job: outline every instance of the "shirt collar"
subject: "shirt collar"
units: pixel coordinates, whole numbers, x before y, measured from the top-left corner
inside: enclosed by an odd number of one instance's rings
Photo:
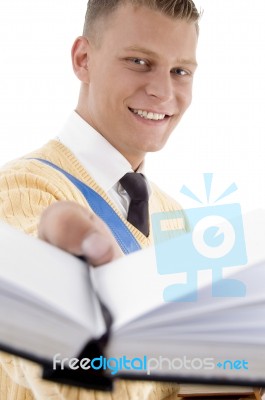
[[[73,112],[69,117],[66,123],[60,133],[58,138],[64,145],[68,147],[93,178],[102,188],[107,193],[127,172],[133,172],[131,165],[125,157],[116,149],[100,134],[75,112]],[[142,173],[144,168],[144,161],[139,167],[137,171]]]

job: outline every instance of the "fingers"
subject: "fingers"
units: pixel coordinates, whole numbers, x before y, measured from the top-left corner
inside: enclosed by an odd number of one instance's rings
[[[85,208],[73,202],[63,201],[52,204],[44,211],[41,217],[38,229],[38,234],[40,238],[68,252],[78,256],[85,256],[91,264],[95,266],[104,264],[122,256],[122,252],[116,242],[111,232],[105,223],[97,216]]]

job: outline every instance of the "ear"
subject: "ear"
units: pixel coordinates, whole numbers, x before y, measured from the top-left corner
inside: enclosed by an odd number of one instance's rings
[[[75,41],[73,45],[71,53],[73,69],[76,75],[81,82],[88,83],[89,81],[88,67],[89,59],[89,55],[90,45],[87,38],[83,36],[79,36]]]

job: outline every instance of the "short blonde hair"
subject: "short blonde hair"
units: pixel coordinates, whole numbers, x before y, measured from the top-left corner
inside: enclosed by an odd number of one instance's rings
[[[168,16],[173,18],[185,20],[188,22],[194,22],[196,27],[197,33],[199,32],[199,28],[198,24],[201,14],[197,9],[193,1],[191,0],[89,0],[87,6],[83,35],[87,37],[99,36],[101,32],[95,32],[96,23],[100,18],[109,16],[112,13],[122,4],[131,4],[137,6],[145,6],[153,10],[159,11]]]

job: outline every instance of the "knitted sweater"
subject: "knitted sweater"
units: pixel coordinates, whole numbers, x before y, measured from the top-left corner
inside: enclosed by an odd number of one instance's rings
[[[39,219],[43,211],[55,201],[74,201],[90,210],[89,206],[83,195],[62,173],[39,161],[35,158],[45,159],[55,164],[92,188],[106,200],[116,212],[134,236],[142,248],[149,246],[153,241],[153,235],[152,226],[148,239],[124,218],[108,196],[93,179],[67,147],[55,140],[49,142],[42,148],[22,158],[9,163],[0,171],[0,219],[29,234],[36,236]],[[99,396],[93,391],[79,389],[42,381],[39,376],[40,368],[34,364],[6,354],[0,353],[0,364],[2,364],[2,382],[9,380],[9,384],[14,386],[14,396],[10,400],[16,400],[16,393],[20,393],[22,399],[34,399],[41,400],[52,398],[54,400],[73,400],[81,398],[83,394],[87,400],[93,400]],[[115,395],[101,394],[99,399],[124,399],[159,400],[177,391],[177,385],[171,384],[163,384],[148,382],[132,383],[120,381],[116,384]],[[149,202],[150,214],[157,212],[180,210],[179,205],[151,182],[152,191]],[[168,220],[168,232],[184,228],[184,217],[177,220]],[[8,373],[9,379],[4,373]],[[30,389],[23,389],[22,386]]]

